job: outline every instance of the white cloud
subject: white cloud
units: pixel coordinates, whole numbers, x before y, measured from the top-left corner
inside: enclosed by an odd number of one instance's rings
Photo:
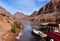
[[[47,0],[37,0],[41,2],[45,1]]]
[[[35,4],[34,0],[15,0],[15,2],[19,7],[23,6],[21,7],[30,8],[28,9],[33,8],[35,7]]]
[[[9,11],[11,12],[9,13],[15,13],[17,11],[24,12],[24,13],[29,15],[32,14],[33,11],[38,10],[40,6],[38,8],[36,1],[35,3],[36,0],[7,0],[7,2],[5,1],[6,2],[0,0],[1,1],[0,4],[0,5],[4,7]],[[38,0],[40,2],[47,1],[45,0]]]
[[[38,0],[40,2],[49,1],[51,0]]]
[[[14,5],[18,4],[17,5],[16,9],[17,7],[20,11],[21,8],[25,13],[29,13],[29,14],[33,12],[33,11],[37,9],[36,7],[35,0],[14,0],[13,4],[14,2],[15,4]]]
[[[12,14],[16,13],[18,10],[19,12],[19,10],[5,3],[1,1],[0,2],[0,6],[1,6],[6,9],[6,10]],[[20,11],[22,12],[21,9]]]

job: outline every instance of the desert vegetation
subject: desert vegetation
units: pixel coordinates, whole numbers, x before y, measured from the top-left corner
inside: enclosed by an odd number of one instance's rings
[[[0,15],[5,16],[6,16],[6,14],[2,14],[2,12]]]
[[[20,29],[21,29],[21,23],[17,21],[14,21],[14,23],[11,30],[14,34],[15,33],[17,28]]]

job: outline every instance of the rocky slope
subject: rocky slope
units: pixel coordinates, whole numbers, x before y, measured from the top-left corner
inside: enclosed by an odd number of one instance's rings
[[[12,15],[8,11],[6,11],[7,10],[0,6],[0,41],[7,41],[8,38],[11,40],[13,38],[13,35],[15,35],[15,34],[12,34],[12,30],[14,31],[15,29],[12,29],[15,21],[18,21],[15,18],[12,17]],[[9,38],[9,36],[12,36],[12,37]],[[14,26],[15,27],[15,26]],[[11,29],[12,29],[12,30]],[[11,35],[10,34],[11,34]],[[7,37],[8,37],[8,38]],[[11,38],[11,39],[10,39]]]
[[[38,11],[34,11],[30,16],[32,17],[37,15]]]
[[[51,0],[50,2],[41,8],[39,9],[38,13],[32,13],[34,14],[29,17],[31,17],[30,20],[34,21],[47,22],[56,22],[56,18],[58,21],[60,18],[58,18],[60,11],[60,0]]]
[[[24,14],[20,12],[16,12],[13,16],[17,19],[19,19],[17,20],[23,19],[27,17],[27,15],[24,15]]]
[[[11,15],[7,10],[0,6],[0,14],[4,14],[8,16],[12,16]]]
[[[38,11],[40,15],[41,14],[45,14],[43,13],[47,14],[45,13],[51,13],[57,10],[58,9],[60,9],[60,0],[51,0],[50,2],[43,7]]]

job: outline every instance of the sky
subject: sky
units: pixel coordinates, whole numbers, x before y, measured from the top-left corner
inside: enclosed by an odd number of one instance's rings
[[[38,11],[41,7],[47,4],[50,0],[0,0],[0,6],[1,6],[11,13],[12,15],[16,13],[17,12],[21,12],[25,14],[26,15],[31,15],[34,11]]]

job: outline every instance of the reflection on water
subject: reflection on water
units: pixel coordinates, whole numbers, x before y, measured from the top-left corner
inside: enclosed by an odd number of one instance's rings
[[[32,31],[32,27],[31,27],[30,23],[26,23],[28,24],[24,24],[26,25],[23,31],[23,35],[20,37],[21,38],[15,41],[39,41],[39,39],[32,36],[31,31]]]

